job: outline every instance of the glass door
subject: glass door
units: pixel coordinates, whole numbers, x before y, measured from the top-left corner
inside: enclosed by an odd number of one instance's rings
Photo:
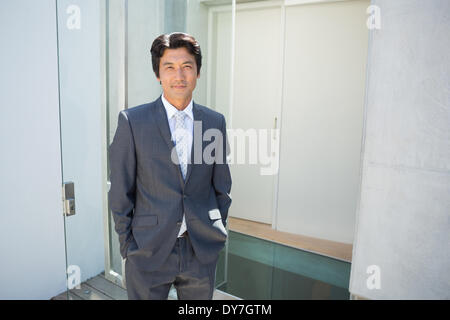
[[[65,237],[68,288],[75,290],[81,294],[92,291],[85,283],[88,279],[105,274],[105,235],[107,231],[105,224],[107,209],[107,166],[106,115],[104,50],[105,2],[85,0],[57,0],[59,87],[62,165]]]
[[[124,262],[120,256],[118,239],[108,205],[107,196],[109,188],[108,155],[107,151],[116,130],[118,113],[122,110],[155,100],[161,93],[161,88],[152,70],[150,50],[153,39],[161,34],[179,31],[192,34],[200,43],[203,57],[201,75],[194,93],[194,101],[223,113],[230,124],[233,38],[233,1],[171,0],[57,0],[60,109],[62,162],[64,192],[66,256],[68,289],[83,293],[93,290],[85,282],[98,276],[124,287]],[[220,255],[216,273],[216,286],[226,283],[226,247]]]

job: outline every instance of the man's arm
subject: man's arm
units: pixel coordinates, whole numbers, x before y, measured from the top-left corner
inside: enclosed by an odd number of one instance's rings
[[[212,182],[215,190],[218,207],[222,217],[222,221],[224,226],[226,227],[227,219],[228,215],[228,211],[232,201],[230,194],[232,181],[229,167],[227,161],[227,156],[229,152],[228,142],[227,138],[226,129],[226,122],[224,117],[222,115],[222,126],[221,130],[223,139],[223,145],[222,143],[223,150],[216,155],[216,162],[214,163],[213,176]]]
[[[109,147],[110,175],[111,188],[108,194],[109,202],[110,207],[115,224],[115,231],[119,234],[120,252],[123,258],[126,258],[127,252],[130,245],[137,247],[131,231],[131,224],[135,203],[136,179],[136,161],[134,139],[126,113],[122,111],[119,115],[117,129],[113,141]]]

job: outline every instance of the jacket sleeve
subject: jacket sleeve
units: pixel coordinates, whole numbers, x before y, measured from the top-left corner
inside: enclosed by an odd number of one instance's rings
[[[137,247],[131,231],[131,223],[134,211],[136,195],[136,160],[134,139],[129,121],[126,113],[121,111],[118,118],[118,124],[116,132],[112,142],[109,148],[110,176],[110,180],[111,186],[108,195],[109,204],[115,224],[115,230],[119,236],[120,252],[123,258],[126,258],[127,252],[130,245]]]
[[[216,160],[214,164],[213,175],[212,180],[216,195],[216,198],[218,205],[222,218],[223,224],[226,228],[229,207],[230,207],[232,201],[230,191],[231,193],[231,185],[232,183],[230,170],[227,161],[227,156],[230,152],[229,153],[229,148],[226,130],[226,122],[224,117],[222,115],[222,126],[221,130],[223,139],[222,148],[223,146],[222,152],[219,152],[216,156]]]

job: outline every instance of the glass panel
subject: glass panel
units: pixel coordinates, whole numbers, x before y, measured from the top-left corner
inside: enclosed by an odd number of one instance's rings
[[[261,299],[266,300],[271,299],[271,295],[274,251],[274,243],[262,240],[240,233],[230,231],[228,241],[228,251],[227,282],[219,287],[219,289],[230,294],[243,299]]]
[[[350,274],[350,263],[268,241],[231,231],[229,235],[228,270],[228,282],[218,288],[242,299],[274,299],[297,300],[322,299],[345,300],[349,298],[348,286]]]
[[[104,27],[103,8],[104,1],[78,0],[80,1],[57,0],[58,33],[58,49],[61,139],[63,182],[74,182],[74,215],[65,217],[66,257],[69,289],[75,286],[74,290],[85,290],[79,284],[105,271],[104,213],[107,209],[106,162],[105,113],[103,65],[103,51],[104,37],[102,31]]]
[[[317,254],[277,244],[274,244],[274,256],[272,290],[271,299],[285,299],[343,300],[347,300],[349,297],[348,287],[350,275],[350,263],[331,258]]]

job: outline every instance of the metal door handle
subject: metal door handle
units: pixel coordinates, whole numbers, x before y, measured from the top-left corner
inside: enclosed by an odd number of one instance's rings
[[[66,216],[70,216],[75,214],[76,213],[75,208],[75,202],[74,183],[72,182],[66,182],[64,183],[63,184],[63,214]]]

